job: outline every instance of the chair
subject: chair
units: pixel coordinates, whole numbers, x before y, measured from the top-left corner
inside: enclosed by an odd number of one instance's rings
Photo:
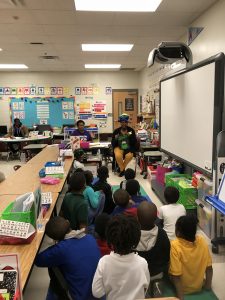
[[[70,128],[75,128],[75,125],[73,124],[63,124],[62,127],[62,133],[64,133],[64,129],[65,127]]]
[[[99,133],[100,142],[102,142],[111,141],[112,137],[112,133]]]
[[[5,125],[1,125],[0,128],[0,136],[5,136],[7,133],[7,126]]]
[[[13,152],[9,145],[8,143],[7,145],[7,161],[9,161],[10,157],[13,159],[17,158],[18,159],[20,160],[21,158],[21,150],[19,146],[17,150],[16,148]]]
[[[133,154],[133,158],[135,158],[135,175],[136,173],[137,167],[140,157],[140,139],[137,137],[136,151]],[[114,149],[112,149],[113,154],[112,157],[113,157],[112,164],[112,169],[115,175],[116,172],[117,174],[118,165],[115,158]]]
[[[54,280],[54,283],[57,284],[57,289],[60,293],[59,297],[63,297],[63,300],[73,300],[69,292],[69,290],[68,285],[63,276],[63,275],[58,267],[53,267],[49,269],[49,273],[51,280]],[[57,293],[55,290],[54,292],[57,294]]]
[[[39,131],[40,134],[43,134],[44,131],[52,131],[51,125],[47,124],[40,124],[42,125],[37,125],[37,126],[36,130]]]

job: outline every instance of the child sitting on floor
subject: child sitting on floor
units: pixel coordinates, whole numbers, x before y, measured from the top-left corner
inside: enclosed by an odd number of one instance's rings
[[[119,189],[115,191],[113,195],[114,203],[115,201],[116,206],[111,214],[112,216],[120,214],[128,214],[132,215],[136,217],[137,213],[137,207],[138,205],[131,200],[129,195],[128,192],[122,189]]]
[[[38,254],[35,263],[38,267],[48,267],[51,279],[47,297],[46,300],[55,299],[53,300],[69,299],[67,293],[65,296],[65,290],[62,286],[62,282],[57,281],[56,271],[55,268],[62,274],[62,278],[64,278],[69,290],[69,293],[72,299],[81,300],[90,300],[94,299],[92,295],[91,287],[93,278],[100,256],[99,250],[95,240],[91,235],[85,234],[85,230],[71,231],[69,222],[63,218],[58,216],[50,219],[46,225],[45,231],[48,236],[59,242]],[[91,250],[91,256],[90,253],[90,248]]]
[[[140,194],[140,185],[138,181],[134,179],[131,179],[126,182],[126,190],[129,194],[131,198],[134,202],[138,204],[142,202],[143,201],[152,201],[149,198],[149,197],[144,196]]]
[[[77,168],[78,170],[78,168],[84,170],[84,164],[82,163],[84,156],[85,153],[83,149],[76,149],[74,152],[74,158],[73,167],[75,172]]]
[[[110,218],[110,217],[108,214],[104,213],[96,217],[95,222],[95,230],[96,240],[100,250],[102,256],[103,256],[110,253],[111,251],[111,250],[108,245],[106,239],[106,228],[109,222]]]
[[[93,186],[93,189],[96,191],[102,190],[104,192],[105,196],[105,202],[103,212],[110,214],[111,214],[113,210],[115,207],[115,205],[112,198],[112,189],[111,185],[107,182],[107,178],[109,177],[109,171],[107,167],[106,166],[102,166],[97,170],[98,180]]]
[[[179,198],[179,190],[176,188],[171,186],[167,186],[164,192],[164,197],[166,201],[169,204],[161,206],[158,210],[158,217],[160,220],[160,222],[167,234],[170,240],[173,240],[175,237],[175,226],[177,219],[181,216],[186,215],[186,211],[183,205],[178,203],[177,202]]]
[[[94,219],[98,214],[102,213],[103,209],[104,209],[105,197],[104,193],[101,191],[94,191],[91,184],[93,180],[93,175],[91,171],[87,170],[88,171],[84,171],[84,175],[86,179],[86,187],[83,192],[84,197],[88,205],[88,223],[89,225],[93,223]]]
[[[155,297],[153,286],[154,288],[154,281],[157,281],[163,278],[164,273],[168,273],[169,262],[170,258],[170,242],[165,231],[161,228],[154,224],[157,218],[157,208],[155,204],[144,201],[138,206],[137,211],[138,220],[141,226],[141,236],[140,241],[136,249],[139,255],[146,259],[151,276],[151,285],[150,285],[146,296],[151,297]],[[158,293],[157,296],[161,296]]]
[[[135,218],[129,216],[119,215],[114,217],[110,220],[106,230],[107,241],[109,245],[113,250],[110,254],[102,257],[99,262],[92,284],[92,292],[95,297],[100,298],[105,295],[107,300],[119,300],[130,299],[128,300],[144,299],[146,290],[148,287],[150,279],[147,262],[137,254],[134,251],[140,239],[140,226]]]
[[[127,180],[131,179],[135,179],[135,177],[136,175],[134,170],[130,168],[128,168],[125,170],[124,177],[125,175],[125,180],[123,180],[120,184],[120,188],[126,190],[126,184]]]
[[[201,291],[202,288],[211,289],[211,285],[213,272],[212,265],[212,261],[208,246],[206,242],[202,236],[196,235],[198,219],[193,215],[188,215],[186,216],[182,216],[177,220],[176,225],[176,233],[177,239],[171,241],[170,262],[170,266],[169,271],[170,277],[176,289],[177,296],[180,300],[184,300],[184,294],[188,294],[197,292]],[[205,275],[205,281],[203,280]]]
[[[83,172],[76,172],[70,177],[69,182],[69,191],[65,196],[63,200],[61,208],[60,215],[68,220],[69,220],[72,229],[77,230],[77,229],[86,228],[88,224],[88,206],[83,195],[83,192],[85,188],[85,177]]]

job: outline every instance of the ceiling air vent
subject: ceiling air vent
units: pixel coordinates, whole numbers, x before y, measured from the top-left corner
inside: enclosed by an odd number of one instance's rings
[[[126,67],[122,68],[121,67],[120,71],[133,71],[137,68],[124,68]]]
[[[40,56],[41,59],[46,60],[56,60],[60,58],[58,56],[44,55],[45,56]]]
[[[44,45],[44,43],[40,42],[30,42],[30,45]]]

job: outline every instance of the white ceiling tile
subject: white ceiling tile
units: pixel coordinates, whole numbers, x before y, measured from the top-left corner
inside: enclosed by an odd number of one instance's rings
[[[99,25],[103,26],[108,25],[113,25],[115,17],[116,14],[112,12],[86,12],[82,11],[84,12],[75,12],[75,23],[78,25]]]
[[[72,0],[24,0],[25,2],[25,7],[29,9],[38,10],[75,10],[75,8],[74,1]]]
[[[218,0],[187,0],[189,1],[181,0],[163,0],[160,5],[157,11],[164,11],[169,12],[167,11],[182,12],[196,12],[201,13],[204,11],[217,1]]]
[[[75,24],[75,12],[73,11],[57,11],[42,10],[38,10],[32,13],[34,14],[34,15],[37,20],[38,24],[54,24],[59,25]]]
[[[0,10],[0,48],[4,48],[0,55],[0,63],[26,63],[31,71],[84,71],[84,63],[121,63],[122,67],[133,68],[139,70],[145,66],[148,54],[154,48],[162,41],[175,41],[185,34],[189,25],[203,12],[213,4],[217,0],[163,0],[156,13],[129,13],[97,12],[78,12],[74,10],[74,0],[23,0],[24,4]],[[81,43],[133,43],[134,47],[131,52],[126,53],[122,52],[115,53],[111,52],[106,53],[102,52],[98,53],[86,52],[81,52]],[[54,55],[59,56],[59,60],[51,61],[44,61],[39,58],[46,53],[48,55]],[[45,45],[30,45],[30,42],[41,42]]]

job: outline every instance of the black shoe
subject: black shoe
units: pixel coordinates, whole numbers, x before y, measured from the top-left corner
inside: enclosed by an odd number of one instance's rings
[[[125,173],[125,171],[123,171],[119,173],[119,177],[123,177]]]

